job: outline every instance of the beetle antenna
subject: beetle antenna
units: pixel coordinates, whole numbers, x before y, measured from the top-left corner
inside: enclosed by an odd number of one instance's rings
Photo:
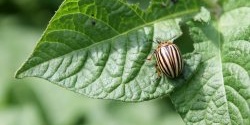
[[[177,35],[174,35],[173,37],[168,40],[172,42],[177,38]]]
[[[161,42],[158,38],[156,41],[159,45]]]
[[[158,43],[158,42],[153,40],[154,43]]]
[[[156,37],[155,39],[158,44],[160,44],[162,40],[160,39],[162,38]]]

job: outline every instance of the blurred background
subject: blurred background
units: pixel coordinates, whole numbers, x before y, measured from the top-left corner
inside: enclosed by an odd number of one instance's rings
[[[86,97],[72,92],[41,79],[35,78],[27,78],[19,80],[14,79],[15,72],[28,57],[31,53],[42,33],[45,29],[50,19],[58,8],[62,1],[63,0],[0,0],[0,125],[184,125],[182,120],[175,110],[168,98],[164,98],[138,103],[129,103],[107,100],[90,99]],[[146,4],[141,5],[145,6]]]

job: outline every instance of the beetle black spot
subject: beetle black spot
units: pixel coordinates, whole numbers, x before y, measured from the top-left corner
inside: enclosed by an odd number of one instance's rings
[[[177,0],[171,0],[172,3],[175,4],[179,1]]]
[[[95,26],[96,25],[96,21],[92,20],[91,22],[92,26]]]
[[[94,14],[91,14],[92,17],[94,17]]]

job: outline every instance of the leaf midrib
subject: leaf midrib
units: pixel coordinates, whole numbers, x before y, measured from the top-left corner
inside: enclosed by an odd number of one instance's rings
[[[218,38],[218,44],[219,48],[218,49],[219,53],[218,57],[219,55],[220,69],[221,69],[222,81],[223,84],[222,84],[224,92],[225,92],[226,104],[227,108],[226,106],[227,110],[227,114],[230,119],[229,122],[230,120],[230,124],[232,124],[232,121],[230,115],[229,108],[229,104],[227,103],[229,103],[226,91],[226,87],[224,79],[223,71],[223,67],[222,56],[223,55],[222,52],[223,47],[222,46],[222,39],[223,41],[222,36],[223,38],[222,34],[219,33],[221,32],[217,32]],[[214,23],[214,25],[218,30],[219,31],[220,31],[220,27],[221,27],[219,23]]]

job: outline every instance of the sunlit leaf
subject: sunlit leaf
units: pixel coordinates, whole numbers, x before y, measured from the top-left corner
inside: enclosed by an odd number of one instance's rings
[[[250,7],[243,7],[224,13],[221,17],[219,22],[211,22],[207,23],[195,22],[191,22],[188,24],[190,28],[189,32],[194,42],[195,52],[201,54],[201,63],[195,75],[186,83],[182,86],[176,89],[171,95],[172,100],[177,110],[181,115],[186,123],[187,124],[219,124],[223,125],[230,124],[235,125],[237,124],[242,125],[246,125],[250,124],[250,111],[249,107],[250,103],[250,36]]]
[[[156,80],[157,75],[154,66],[156,62],[146,60],[156,46],[153,40],[157,36],[168,40],[174,36],[178,36],[182,33],[179,26],[179,18],[189,16],[199,11],[199,7],[200,2],[191,0],[181,0],[176,3],[169,1],[163,2],[159,0],[152,1],[147,10],[143,10],[136,5],[124,3],[126,1],[112,0],[65,0],[51,21],[31,56],[20,69],[16,75],[17,79],[29,76],[42,78],[50,81],[60,86],[93,98],[112,99],[126,101],[142,101],[152,99],[169,94],[174,88],[174,81],[165,78]],[[186,56],[186,69],[182,81],[189,78],[199,62],[200,57],[198,56]]]

